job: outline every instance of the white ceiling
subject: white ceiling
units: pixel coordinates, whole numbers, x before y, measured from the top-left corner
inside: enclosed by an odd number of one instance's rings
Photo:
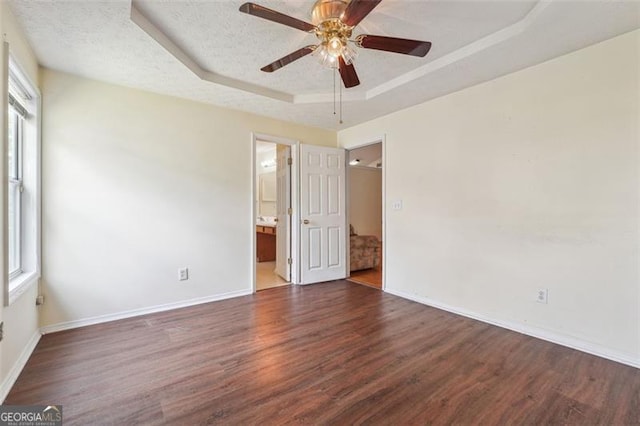
[[[329,129],[341,129],[539,63],[640,27],[640,2],[611,0],[527,0],[493,1],[384,0],[357,28],[354,34],[367,33],[428,40],[434,45],[425,59],[360,48],[355,65],[361,81],[361,86],[344,91],[344,124],[340,125],[333,113],[333,73],[319,66],[313,56],[308,56],[273,73],[262,73],[261,67],[305,45],[314,44],[315,37],[301,31],[241,13],[237,10],[244,0],[198,1],[138,0],[132,5],[129,0],[90,1],[28,1],[11,0],[10,4],[43,66],[86,77]],[[309,22],[313,2],[306,0],[255,0],[259,4]]]
[[[348,161],[350,162],[357,159],[359,162],[357,166],[351,166],[354,167],[364,167],[379,168],[377,164],[381,164],[382,160],[382,143],[376,143],[353,149],[348,151]]]
[[[270,153],[272,152],[275,156],[276,150],[276,145],[275,143],[260,141],[256,141],[256,153],[260,154],[265,153]]]

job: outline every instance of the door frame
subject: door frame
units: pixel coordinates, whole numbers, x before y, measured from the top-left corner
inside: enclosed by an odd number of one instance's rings
[[[251,257],[252,261],[251,276],[251,289],[254,294],[256,291],[256,270],[257,266],[256,253],[257,248],[256,235],[256,226],[257,214],[256,197],[258,189],[256,183],[256,144],[258,140],[260,141],[290,146],[292,162],[291,171],[291,205],[292,211],[291,222],[291,256],[292,260],[291,269],[291,284],[297,284],[300,282],[299,271],[299,231],[300,227],[299,220],[299,163],[298,159],[299,147],[300,142],[296,140],[286,138],[262,133],[251,132],[251,222]]]
[[[347,152],[356,149],[379,143],[381,143],[382,159],[381,157],[382,167],[382,258],[382,285],[381,290],[385,292],[386,286],[387,264],[387,249],[388,245],[386,242],[386,177],[386,133],[382,135],[365,141],[355,143],[348,146],[342,146]],[[350,172],[349,157],[348,153],[345,157],[346,177],[345,181],[346,187],[346,202],[347,206],[346,223],[347,229],[349,229],[351,208],[350,203]],[[346,253],[347,277],[350,277],[350,237],[349,232],[346,232]]]

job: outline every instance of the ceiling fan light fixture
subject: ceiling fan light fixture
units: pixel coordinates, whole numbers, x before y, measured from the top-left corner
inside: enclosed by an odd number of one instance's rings
[[[348,65],[352,64],[358,55],[358,52],[353,47],[348,44],[345,44],[342,51],[342,57],[346,64]]]
[[[327,45],[323,43],[316,48],[314,54],[318,59],[319,63],[325,68],[334,69],[338,67],[337,57],[329,54],[328,50]]]
[[[352,61],[355,57],[355,52],[348,46],[348,41],[352,31],[350,27],[346,27],[343,23],[335,19],[328,19],[317,26],[315,33],[316,37],[319,39],[320,43],[316,50],[320,63],[325,67],[334,69],[339,67],[339,58],[342,57],[345,61],[349,60]]]
[[[336,36],[334,36],[328,41],[327,46],[327,53],[335,58],[336,58],[341,55],[344,49],[344,47],[342,41]]]

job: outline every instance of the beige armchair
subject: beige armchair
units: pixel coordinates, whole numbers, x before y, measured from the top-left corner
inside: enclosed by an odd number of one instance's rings
[[[378,267],[380,263],[380,243],[376,236],[360,235],[350,235],[350,270],[353,271]]]

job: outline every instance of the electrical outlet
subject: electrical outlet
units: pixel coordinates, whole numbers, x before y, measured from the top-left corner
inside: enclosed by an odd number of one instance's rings
[[[403,204],[402,200],[396,200],[392,202],[392,209],[395,210],[402,210]]]
[[[548,289],[539,289],[538,288],[537,293],[536,301],[539,303],[547,304],[548,302]]]
[[[181,281],[188,280],[189,278],[189,272],[187,267],[185,267],[179,269],[178,278]]]

